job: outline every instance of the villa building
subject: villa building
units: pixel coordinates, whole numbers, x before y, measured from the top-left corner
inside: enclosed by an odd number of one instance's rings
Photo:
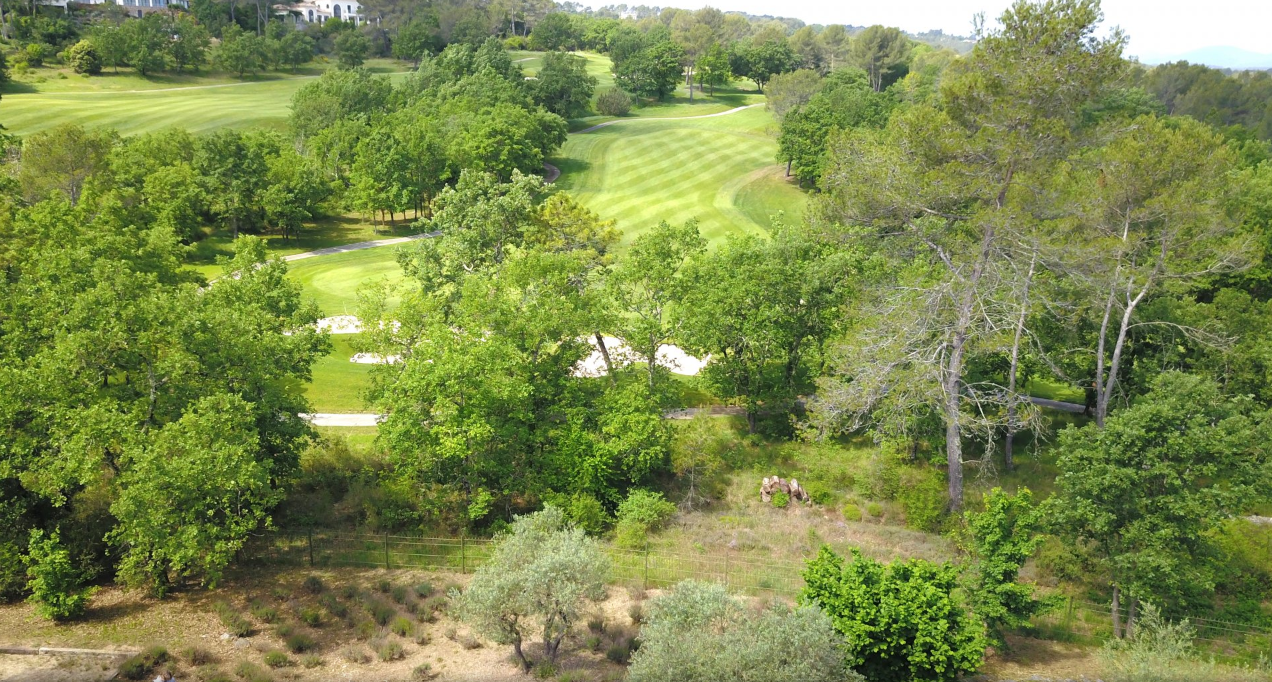
[[[366,22],[360,3],[355,0],[306,0],[308,1],[289,4],[285,6],[286,11],[297,18],[297,24],[322,24],[331,19],[340,19],[358,26]]]

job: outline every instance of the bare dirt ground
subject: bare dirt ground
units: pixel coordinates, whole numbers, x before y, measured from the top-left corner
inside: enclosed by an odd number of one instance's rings
[[[459,682],[506,682],[530,680],[511,661],[511,648],[475,638],[465,628],[443,612],[429,619],[419,607],[426,601],[410,593],[406,601],[414,606],[396,603],[391,593],[378,591],[381,581],[409,588],[427,580],[439,591],[464,581],[461,576],[408,571],[340,569],[307,571],[274,571],[240,574],[215,591],[192,590],[159,600],[114,587],[103,589],[93,599],[85,620],[58,626],[41,619],[25,604],[0,606],[0,644],[95,648],[140,648],[152,645],[164,645],[173,658],[167,665],[182,682],[237,675],[242,664],[251,664],[274,680],[383,682],[429,678],[412,676],[415,668],[427,663],[435,680]],[[606,648],[615,641],[636,636],[637,629],[627,612],[634,600],[627,590],[615,587],[599,610],[605,617],[606,633],[596,637],[582,623],[558,662],[560,673],[571,672],[579,680],[621,680],[624,668],[605,659]],[[0,680],[34,682],[91,681],[108,678],[112,671],[99,659],[60,659],[48,656],[0,656]],[[265,652],[288,650],[280,627],[310,636],[317,641],[316,661],[288,652],[288,665],[270,670],[263,661]],[[375,601],[390,605],[411,622],[411,631],[406,637],[374,624],[367,606]],[[223,599],[253,623],[253,635],[243,638],[229,636],[213,605]],[[319,606],[319,596],[305,592],[300,583],[310,574],[320,577],[327,592],[348,607],[349,615],[340,619]],[[380,661],[374,649],[395,642],[404,651],[400,660]],[[272,625],[252,615],[251,604],[276,610],[278,618]],[[316,628],[301,623],[301,615],[306,609],[322,611],[322,622]],[[191,646],[210,653],[211,662],[196,666],[189,661]]]

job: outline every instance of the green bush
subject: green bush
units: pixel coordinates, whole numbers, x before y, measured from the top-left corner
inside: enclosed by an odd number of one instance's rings
[[[676,506],[665,499],[661,493],[640,489],[633,489],[618,507],[616,515],[619,522],[625,521],[641,523],[651,530],[657,530],[676,513]]]
[[[118,674],[125,679],[134,680],[144,680],[157,666],[169,661],[167,649],[161,646],[150,646],[139,653],[125,660],[119,669]]]
[[[196,666],[201,666],[209,664],[215,661],[215,655],[209,650],[199,647],[192,646],[183,649],[181,653],[183,658],[191,665]]]
[[[320,627],[322,624],[322,615],[320,610],[315,607],[310,607],[302,609],[297,616],[303,623],[312,627]]]
[[[414,632],[414,624],[408,619],[404,617],[398,617],[393,620],[389,627],[391,632],[403,637],[408,637]]]
[[[860,507],[856,503],[850,502],[844,506],[842,513],[845,520],[851,522],[859,522],[862,518],[862,512]]]
[[[410,679],[414,682],[424,682],[432,679],[437,676],[433,671],[430,664],[426,662],[417,666],[412,670]]]
[[[397,612],[391,605],[378,601],[373,601],[367,604],[368,610],[371,614],[376,624],[382,627],[387,625],[392,618],[396,616]]]
[[[251,635],[253,630],[252,625],[243,615],[236,610],[226,601],[219,601],[214,604],[214,609],[222,623],[231,634],[240,637],[246,637]]]
[[[59,533],[55,531],[46,535],[42,530],[36,530],[31,533],[26,563],[28,580],[27,587],[31,593],[29,599],[42,617],[57,621],[72,619],[82,615],[95,588],[83,586],[83,574],[72,563],[69,552],[61,543]]]
[[[16,601],[22,597],[26,590],[27,578],[22,558],[22,550],[15,542],[0,541],[0,602]]]
[[[292,661],[285,652],[276,650],[264,653],[263,660],[266,665],[272,668],[280,668],[292,665]]]
[[[302,666],[308,669],[319,667],[323,665],[323,659],[318,654],[304,654],[300,660]]]
[[[625,92],[617,88],[613,88],[601,93],[597,98],[596,107],[598,113],[608,116],[624,116],[630,113],[633,103],[632,98]]]
[[[25,61],[31,66],[35,67],[42,66],[51,53],[51,49],[49,45],[42,43],[30,43],[26,45],[21,54],[25,57]]]
[[[375,647],[376,653],[380,661],[385,662],[400,660],[405,657],[404,649],[400,643],[393,641],[389,641],[380,644]]]
[[[874,682],[949,682],[973,673],[980,667],[986,644],[983,623],[966,611],[953,593],[959,586],[957,570],[948,564],[938,565],[919,559],[894,562],[886,566],[852,549],[852,561],[848,563],[824,545],[815,559],[809,561],[803,573],[805,584],[799,595],[799,603],[818,606],[832,621],[836,630],[844,636],[847,665]]]
[[[648,543],[648,529],[644,524],[634,521],[619,521],[615,528],[615,544],[619,547],[627,549],[643,549]]]
[[[895,497],[904,510],[907,526],[919,530],[934,532],[939,530],[946,511],[948,498],[945,481],[939,472],[930,468],[907,467],[900,473],[900,486]]]
[[[858,674],[844,674],[842,640],[829,618],[815,607],[807,606],[794,610],[778,602],[759,613],[727,594],[725,587],[717,583],[684,581],[668,593],[651,600],[647,620],[641,631],[641,644],[632,657],[627,678],[628,682],[657,682],[679,678],[681,671],[694,670],[696,680],[763,680],[767,682],[865,682]]]
[[[1144,602],[1134,638],[1109,640],[1098,655],[1104,674],[1101,678],[1111,682],[1253,682],[1267,680],[1266,675],[1253,671],[1234,668],[1221,668],[1213,663],[1197,660],[1197,653],[1194,649],[1195,631],[1188,621],[1173,623],[1165,619],[1153,605]]]
[[[627,642],[617,643],[610,646],[606,651],[606,658],[613,663],[621,665],[625,665],[629,662],[631,655],[631,650]]]
[[[351,663],[360,664],[365,664],[371,662],[371,657],[363,646],[354,644],[350,644],[341,648],[339,652],[340,657]]]
[[[343,603],[332,593],[325,593],[319,600],[320,605],[332,616],[339,619],[344,619],[348,617],[349,613],[348,607]]]
[[[790,502],[790,498],[788,494],[784,492],[777,492],[772,495],[771,500],[771,504],[775,507],[781,509],[786,508]]]
[[[315,595],[322,593],[325,589],[325,585],[319,577],[312,575],[308,575],[302,583],[302,589],[310,594]]]
[[[533,674],[536,679],[547,680],[556,677],[559,671],[558,667],[551,662],[541,661],[534,667]]]
[[[403,585],[394,585],[390,591],[390,595],[393,601],[399,604],[403,604],[406,603],[409,597],[409,591],[407,587]]]
[[[390,592],[392,588],[392,582],[384,577],[375,581],[374,587],[376,591],[386,594]]]
[[[281,623],[274,628],[275,634],[279,637],[285,639],[291,636],[295,633],[295,629],[290,623]]]
[[[512,51],[527,50],[527,42],[525,37],[516,35],[512,35],[504,40],[504,49]]]
[[[570,522],[592,535],[599,535],[606,529],[611,520],[603,505],[591,495],[583,493],[575,493],[570,499],[566,512]]]
[[[99,54],[93,44],[87,40],[82,40],[66,50],[65,60],[75,73],[87,75],[99,75],[102,70],[102,61]]]
[[[286,645],[289,651],[299,654],[311,651],[317,648],[317,641],[310,635],[303,633],[297,633],[286,638]]]
[[[252,615],[263,623],[272,624],[278,620],[278,612],[276,608],[265,605],[258,600],[253,600],[249,605],[249,609]]]
[[[273,678],[265,671],[258,666],[247,661],[242,661],[235,669],[235,675],[245,682],[273,682]]]
[[[870,517],[879,518],[883,516],[884,509],[881,503],[874,501],[869,501],[866,505],[866,512]]]
[[[417,597],[423,599],[430,597],[434,593],[434,588],[431,583],[426,581],[417,584],[414,588],[414,591]]]

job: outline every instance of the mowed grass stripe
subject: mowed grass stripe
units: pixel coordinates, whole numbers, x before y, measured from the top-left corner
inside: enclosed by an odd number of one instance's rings
[[[745,212],[736,204],[739,195],[774,200],[774,209],[798,214],[805,199],[799,190],[778,178],[775,159],[776,142],[766,131],[773,125],[770,115],[759,108],[726,116],[688,121],[661,121],[650,119],[628,122],[569,138],[558,160],[564,174],[557,184],[605,218],[615,220],[626,244],[664,220],[677,224],[696,217],[704,237],[716,244],[730,234],[765,233],[769,227],[768,212],[752,204]]]

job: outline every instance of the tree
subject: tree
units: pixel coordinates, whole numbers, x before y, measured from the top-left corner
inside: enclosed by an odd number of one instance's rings
[[[393,89],[387,78],[374,75],[364,69],[333,69],[325,72],[318,78],[302,86],[292,97],[290,123],[292,131],[302,139],[309,139],[317,135],[325,129],[346,121],[364,124],[374,123],[387,107]]]
[[[67,50],[66,61],[75,73],[87,75],[100,75],[102,68],[102,60],[94,44],[89,40],[81,40]]]
[[[338,35],[334,43],[334,47],[340,66],[347,69],[361,66],[370,50],[370,42],[366,36],[358,31],[346,31]]]
[[[779,148],[778,159],[788,163],[788,172],[798,177],[801,187],[806,184],[815,186],[824,173],[829,160],[825,140],[834,138],[835,132],[857,128],[883,128],[896,105],[895,100],[887,93],[877,93],[869,87],[863,72],[848,67],[830,74],[805,104],[792,109],[782,118],[778,142]]]
[[[851,43],[851,39],[844,26],[839,24],[832,24],[827,26],[816,36],[827,62],[828,71],[833,71],[847,60]]]
[[[828,615],[845,642],[847,666],[874,682],[953,681],[978,670],[984,653],[983,625],[962,608],[952,594],[957,587],[957,573],[951,565],[936,565],[917,558],[885,565],[863,556],[859,550],[852,549],[852,561],[847,564],[827,546],[823,546],[815,559],[809,560],[803,574],[805,585],[799,596],[799,604],[816,606]]]
[[[674,91],[680,80],[683,69],[681,65],[684,55],[683,49],[668,40],[643,48],[620,62],[615,62],[614,71],[616,80],[622,88],[639,96],[653,98],[661,100]]]
[[[657,363],[657,353],[660,347],[677,335],[681,322],[673,311],[674,306],[682,300],[690,285],[686,270],[688,261],[705,250],[705,242],[700,235],[695,221],[690,221],[681,227],[674,227],[664,222],[635,240],[625,256],[608,274],[604,287],[615,314],[613,323],[618,334],[645,362],[650,390],[657,388],[662,370]]]
[[[714,97],[714,89],[728,84],[733,78],[728,52],[718,44],[713,44],[698,58],[695,67],[700,84],[704,84],[710,86],[710,94]]]
[[[545,51],[571,51],[579,48],[580,36],[570,14],[563,12],[553,12],[548,14],[534,26],[533,30],[530,34],[530,49]]]
[[[1084,107],[1101,96],[1123,72],[1121,33],[1102,39],[1093,37],[1101,14],[1092,0],[1068,0],[1043,6],[1019,2],[1001,16],[1002,29],[983,38],[954,79],[943,87],[944,107],[917,106],[891,117],[882,134],[849,130],[834,139],[830,165],[822,179],[824,218],[839,225],[864,225],[864,230],[848,230],[856,239],[869,234],[876,253],[891,253],[893,287],[860,317],[840,356],[839,379],[823,380],[817,401],[825,400],[823,414],[904,418],[918,409],[933,409],[944,422],[950,503],[956,511],[962,506],[963,424],[996,417],[1002,392],[997,384],[965,381],[968,361],[979,348],[997,343],[996,329],[1012,325],[986,306],[987,296],[1024,269],[1009,267],[1023,256],[1015,246],[1041,230],[1057,211],[1046,192],[1014,191],[1027,178],[1039,183],[1063,166],[1055,163],[1080,147],[1087,130],[1081,126]],[[1053,48],[1039,54],[1037,42],[1046,40]]]
[[[795,71],[799,65],[799,58],[785,40],[768,40],[745,48],[742,66],[745,70],[733,69],[734,73],[748,77],[756,83],[758,91],[763,92],[765,86],[774,75]]]
[[[1249,239],[1225,213],[1229,173],[1236,161],[1218,137],[1201,124],[1189,121],[1167,122],[1150,116],[1138,118],[1128,124],[1125,133],[1092,154],[1091,164],[1075,189],[1075,196],[1085,196],[1078,232],[1090,249],[1073,269],[1088,285],[1094,311],[1099,317],[1095,354],[1096,422],[1103,424],[1122,371],[1123,356],[1132,330],[1146,322],[1136,318],[1139,306],[1169,283],[1176,287],[1248,266],[1251,246]]]
[[[424,18],[415,18],[400,27],[392,42],[392,54],[400,60],[413,62],[417,67],[422,58],[435,52],[441,47],[437,36],[438,28],[436,15],[429,14]]]
[[[726,437],[713,423],[714,419],[705,412],[700,412],[676,433],[672,448],[672,471],[683,480],[685,487],[680,506],[689,511],[710,501],[708,483],[724,466],[723,451],[728,445]]]
[[[757,613],[727,594],[723,585],[689,580],[678,583],[670,592],[650,600],[641,629],[641,647],[635,652],[627,677],[633,682],[713,682],[732,679],[741,682],[863,682],[862,676],[843,668],[842,641],[827,616],[810,605],[792,609],[778,602]]]
[[[25,559],[27,565],[28,585],[31,595],[29,599],[42,617],[56,621],[70,620],[82,616],[89,600],[95,589],[84,585],[83,572],[74,566],[69,552],[62,544],[59,532],[55,530],[48,534],[40,530],[33,530],[30,537],[28,555]]]
[[[1268,415],[1247,399],[1224,397],[1212,380],[1167,371],[1156,378],[1147,393],[1100,425],[1066,429],[1060,433],[1058,495],[1046,509],[1065,538],[1091,546],[1112,588],[1112,621],[1115,636],[1132,635],[1137,601],[1169,602],[1192,590],[1213,589],[1212,533],[1224,520],[1242,512],[1267,484],[1269,454],[1267,437]],[[1119,610],[1129,602],[1129,616],[1123,631]]]
[[[185,13],[180,13],[171,21],[171,32],[172,36],[167,48],[168,54],[177,71],[181,72],[187,66],[197,68],[203,65],[206,61],[208,48],[210,44],[210,36],[207,30],[192,16]]]
[[[117,139],[112,131],[89,131],[73,124],[61,124],[51,129],[29,135],[23,140],[21,159],[18,171],[18,181],[27,200],[34,202],[50,197],[54,192],[61,192],[73,206],[79,203],[85,185],[89,178],[106,169],[108,156]]]
[[[548,52],[544,57],[543,65],[537,75],[532,88],[534,102],[549,111],[567,119],[581,117],[588,112],[597,82],[596,78],[588,74],[586,68],[588,62],[584,58],[562,52]]]
[[[850,62],[867,73],[871,87],[876,91],[882,91],[886,86],[900,77],[899,70],[904,66],[911,48],[908,40],[897,28],[874,25],[865,29],[852,38],[847,57]]]
[[[259,194],[265,189],[267,168],[263,152],[240,133],[233,131],[224,131],[214,133],[200,140],[195,155],[193,165],[203,178],[213,212],[228,223],[233,238],[237,239],[241,228],[247,223],[258,203]]]
[[[315,46],[313,39],[300,31],[291,31],[282,38],[279,44],[279,59],[282,64],[287,64],[294,73],[297,66],[310,62],[313,58]]]
[[[256,460],[261,447],[247,403],[235,396],[222,394],[199,399],[183,417],[164,426],[144,448],[125,455],[126,472],[119,481],[120,491],[110,510],[118,521],[109,538],[124,554],[118,570],[123,581],[131,586],[147,588],[160,597],[173,585],[188,577],[198,578],[203,585],[214,587],[237,552],[268,517],[268,512],[281,498],[266,467]]]
[[[775,75],[769,83],[766,95],[766,106],[780,125],[787,113],[809,102],[823,88],[823,78],[816,72],[806,68],[788,73]]]
[[[378,127],[359,142],[350,174],[350,197],[353,207],[370,214],[375,223],[375,212],[379,211],[382,219],[385,210],[389,211],[391,221],[398,210],[405,214],[407,209],[413,206],[416,195],[412,165],[405,146],[390,127]]]
[[[254,72],[263,66],[262,39],[254,34],[246,34],[235,25],[231,25],[223,31],[220,45],[213,59],[217,67],[236,74],[241,78],[248,72]]]
[[[566,527],[563,511],[555,507],[548,507],[538,513],[517,517],[509,532],[498,538],[490,558],[479,567],[460,598],[459,617],[480,633],[501,644],[510,644],[526,673],[532,669],[532,663],[524,651],[523,642],[540,633],[546,660],[555,662],[564,638],[582,615],[586,604],[603,599],[609,567],[608,561],[596,540],[589,538],[582,529]]]
[[[126,34],[120,26],[106,23],[99,23],[94,25],[89,39],[99,54],[104,64],[110,66],[117,72],[120,65],[127,64],[129,53]]]
[[[170,31],[165,17],[157,13],[152,13],[138,19],[126,21],[119,29],[122,33],[128,61],[142,77],[165,68],[168,60],[168,45],[171,39]]]
[[[1035,598],[1033,586],[1018,582],[1019,571],[1041,543],[1042,513],[1032,502],[1032,493],[1026,487],[1015,495],[1006,494],[1001,488],[995,488],[985,497],[985,511],[977,513],[969,513],[967,519],[975,558],[974,581],[970,590],[974,611],[985,623],[996,646],[1004,646],[1004,632],[1028,625],[1030,618],[1049,609],[1050,602]]]

